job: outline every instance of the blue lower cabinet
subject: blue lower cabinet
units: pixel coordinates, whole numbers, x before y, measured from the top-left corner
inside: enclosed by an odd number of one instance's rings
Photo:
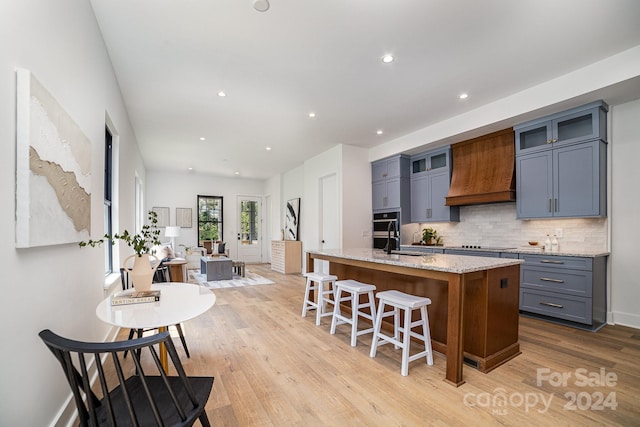
[[[541,317],[545,319],[585,329],[596,330],[603,326],[606,322],[606,256],[594,257],[576,257],[520,254],[520,258],[526,261],[521,265],[520,292],[520,310],[524,313]]]

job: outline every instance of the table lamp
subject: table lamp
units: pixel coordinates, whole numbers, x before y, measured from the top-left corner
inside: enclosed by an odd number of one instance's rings
[[[180,227],[176,226],[167,226],[165,230],[165,237],[169,237],[171,240],[171,246],[173,251],[175,252],[175,237],[179,237],[180,233]]]

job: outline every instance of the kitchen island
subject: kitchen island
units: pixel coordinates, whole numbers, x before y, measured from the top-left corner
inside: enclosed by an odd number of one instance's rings
[[[330,273],[338,276],[339,280],[352,279],[376,285],[378,291],[394,289],[415,295],[428,297],[433,301],[428,310],[433,350],[446,354],[446,381],[458,387],[464,383],[462,369],[463,360],[485,373],[520,354],[518,339],[519,295],[520,265],[523,260],[438,254],[423,254],[416,256],[388,254],[383,251],[369,248],[357,249],[337,249],[307,252],[307,270],[313,270],[314,260],[328,261]]]

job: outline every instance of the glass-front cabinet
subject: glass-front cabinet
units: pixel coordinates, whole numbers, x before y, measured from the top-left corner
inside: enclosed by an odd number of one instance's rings
[[[417,174],[424,172],[434,171],[438,169],[442,170],[449,168],[450,156],[449,158],[450,149],[448,148],[427,153],[423,153],[412,157],[411,162],[411,174],[413,178]]]
[[[608,108],[606,103],[600,101],[577,108],[529,122],[514,127],[516,142],[516,154],[523,154],[547,149],[552,146],[565,145],[594,139],[607,140],[606,115]]]
[[[606,120],[607,104],[599,101],[561,113],[549,116],[514,127],[516,135],[516,200],[517,218],[522,219],[561,217],[606,217],[606,175],[607,165]]]
[[[451,176],[451,147],[446,147],[415,155],[411,159],[411,222],[446,222],[459,220],[459,207],[450,207],[445,205],[445,198],[448,194]]]

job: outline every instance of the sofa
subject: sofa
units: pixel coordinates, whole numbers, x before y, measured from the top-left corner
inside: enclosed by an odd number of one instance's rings
[[[189,270],[193,270],[200,269],[200,261],[201,257],[206,256],[208,251],[203,247],[196,247],[190,249],[186,254],[186,262],[187,260],[186,269]]]

